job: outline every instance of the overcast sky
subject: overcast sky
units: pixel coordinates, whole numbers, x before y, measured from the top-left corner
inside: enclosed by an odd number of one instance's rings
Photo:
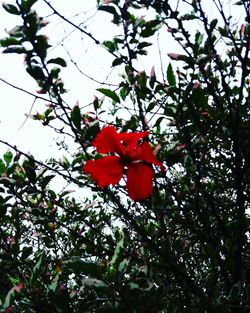
[[[50,57],[62,55],[68,62],[68,68],[62,70],[62,74],[65,85],[69,92],[65,95],[65,99],[73,106],[78,101],[80,106],[84,106],[91,102],[96,93],[95,89],[101,85],[85,77],[71,64],[67,51],[70,52],[72,58],[84,73],[101,82],[110,74],[110,82],[112,79],[111,59],[106,51],[102,48],[96,45],[85,36],[81,36],[79,32],[73,28],[50,15],[51,10],[45,6],[41,0],[36,5],[37,13],[42,16],[47,16],[47,20],[52,22],[43,30],[49,38],[52,45],[58,47],[50,50]],[[0,130],[0,138],[18,146],[25,151],[29,151],[43,159],[47,157],[50,150],[57,151],[53,148],[56,135],[49,129],[41,126],[39,122],[29,119],[22,125],[26,118],[24,113],[29,113],[30,109],[32,108],[32,113],[44,111],[44,101],[38,101],[32,106],[34,98],[10,87],[0,81],[1,101]],[[102,12],[100,21],[100,12],[96,12],[96,0],[80,1],[74,1],[74,6],[71,5],[72,1],[63,0],[56,2],[56,8],[67,17],[71,17],[76,24],[82,23],[99,39],[103,40],[107,35],[111,37],[114,33],[114,28],[109,22],[109,15]],[[35,81],[26,73],[22,55],[0,54],[0,77],[17,86],[36,94],[36,90],[39,89]],[[0,11],[0,37],[6,36],[5,29],[9,30],[20,22],[17,17],[6,13],[1,6]],[[0,154],[7,149],[0,144]],[[62,41],[63,38],[63,47],[61,47]]]

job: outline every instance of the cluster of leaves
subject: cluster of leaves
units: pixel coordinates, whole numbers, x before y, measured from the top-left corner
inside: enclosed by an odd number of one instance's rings
[[[250,308],[249,231],[250,150],[249,137],[250,133],[249,80],[250,19],[247,1],[240,1],[236,4],[243,9],[245,20],[241,26],[233,24],[232,17],[227,17],[220,1],[212,1],[221,18],[209,20],[203,6],[203,1],[186,2],[187,8],[185,12],[170,1],[146,0],[126,1],[112,0],[98,6],[99,11],[112,15],[114,25],[121,26],[121,34],[112,40],[103,42],[103,47],[114,56],[112,66],[122,71],[121,79],[116,90],[104,87],[97,90],[111,102],[107,115],[119,131],[150,130],[150,139],[159,158],[167,168],[167,172],[156,172],[152,197],[137,203],[126,197],[126,188],[121,184],[113,187],[100,189],[90,178],[82,173],[82,166],[87,159],[94,157],[91,142],[102,126],[103,102],[96,98],[93,103],[93,113],[85,114],[79,107],[66,104],[63,98],[65,90],[59,72],[66,63],[61,57],[48,59],[48,38],[40,32],[47,24],[33,9],[33,5],[40,1],[20,0],[15,5],[3,4],[4,10],[21,18],[22,24],[8,32],[8,36],[0,41],[4,53],[24,53],[26,70],[37,81],[41,92],[49,95],[50,105],[43,114],[35,114],[33,118],[42,121],[45,126],[51,126],[77,144],[79,149],[71,157],[42,163],[13,147],[13,152],[7,150],[0,162],[0,312],[161,312],[248,312]],[[144,60],[155,36],[163,30],[180,45],[183,54],[169,53],[171,61],[166,67],[163,77],[153,68],[150,73],[140,68],[137,61]],[[80,201],[71,196],[69,191],[54,192],[51,187],[54,177],[61,177],[82,191],[93,190]],[[141,11],[146,9],[155,11],[155,18],[141,17]],[[195,21],[199,21],[200,29],[193,33],[188,28]],[[119,111],[131,114],[127,120],[119,116]],[[228,50],[221,54],[221,45]],[[50,68],[50,64],[57,64],[56,68]]]

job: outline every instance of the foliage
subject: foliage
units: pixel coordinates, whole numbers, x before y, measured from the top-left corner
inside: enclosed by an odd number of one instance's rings
[[[116,89],[104,85],[97,90],[105,97],[93,101],[92,112],[86,113],[81,107],[67,104],[63,97],[66,92],[60,69],[68,64],[61,56],[49,58],[50,42],[45,34],[47,22],[33,9],[41,1],[19,0],[15,5],[3,3],[3,8],[10,14],[17,16],[23,22],[9,31],[6,38],[1,39],[2,52],[24,54],[26,72],[36,81],[39,87],[38,94],[46,96],[50,104],[43,112],[30,116],[61,134],[62,138],[77,143],[77,148],[68,158],[52,159],[43,162],[3,141],[10,148],[0,160],[0,312],[148,312],[198,312],[225,313],[250,311],[249,201],[250,179],[250,130],[249,81],[250,17],[248,1],[238,1],[234,6],[242,9],[246,18],[242,25],[235,24],[232,17],[227,15],[221,1],[212,0],[218,15],[218,19],[210,19],[204,8],[204,1],[173,1],[144,0],[124,1],[97,1],[98,10],[111,16],[114,27],[119,28],[120,34],[103,42],[103,46],[113,57],[112,65],[120,74]],[[92,149],[92,141],[106,124],[114,125],[118,132],[149,132],[148,140],[158,160],[164,163],[166,171],[155,168],[154,189],[151,196],[141,201],[134,201],[127,196],[126,184],[121,181],[118,185],[101,188],[82,169],[87,160],[93,160],[102,157]],[[170,37],[180,46],[182,53],[170,52],[168,62],[162,71],[141,69],[140,60],[147,61],[147,54],[157,36],[162,31],[170,41]],[[67,188],[59,193],[52,188],[54,177],[61,177],[84,194],[81,200],[75,199]],[[77,30],[98,44],[98,40],[84,29],[76,26]],[[49,2],[43,1],[65,22],[73,24],[53,8]],[[197,32],[192,26],[197,22]],[[185,13],[180,5],[185,4]]]

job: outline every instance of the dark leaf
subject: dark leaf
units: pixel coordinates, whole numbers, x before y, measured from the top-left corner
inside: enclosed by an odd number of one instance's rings
[[[70,163],[68,159],[64,156],[62,156],[59,160],[60,165],[65,169],[67,169],[65,170],[69,169],[70,165]]]
[[[71,113],[71,119],[75,127],[79,130],[81,130],[82,115],[81,114],[80,109],[78,105],[75,105],[72,110]]]
[[[207,92],[200,88],[194,88],[192,93],[192,97],[193,101],[196,105],[199,108],[206,107],[208,101],[208,97]]]
[[[25,169],[25,174],[26,172],[27,177],[30,181],[31,183],[35,184],[36,180],[36,172],[34,168],[34,166],[31,162],[27,161],[26,160],[23,164],[23,168]]]
[[[217,19],[213,19],[210,23],[210,31],[212,32],[215,28],[218,22],[218,20]]]
[[[13,156],[13,153],[9,150],[5,152],[3,156],[4,159],[7,164],[10,164],[12,160]]]
[[[118,24],[120,19],[119,15],[116,10],[115,7],[106,5],[102,5],[98,7],[98,10],[107,12],[113,15],[113,22],[116,24]]]
[[[96,288],[103,288],[108,287],[108,285],[102,281],[94,278],[84,278],[82,282],[84,286]]]
[[[171,63],[169,63],[167,70],[167,79],[170,86],[174,86],[175,88],[176,84],[176,80],[175,76]]]
[[[89,262],[79,258],[73,258],[64,262],[64,266],[68,269],[74,273],[85,275],[96,278],[101,278],[101,274],[102,274],[100,267],[98,264],[98,263],[93,262]]]
[[[6,170],[6,166],[2,159],[0,159],[0,175],[2,175]]]
[[[59,69],[61,68],[56,67],[54,68],[52,68],[50,72],[50,74],[51,78],[55,80],[59,78],[59,74],[61,70]]]
[[[32,254],[33,250],[32,246],[25,246],[24,248],[23,246],[21,257],[21,259],[25,260]]]
[[[85,135],[85,139],[89,141],[92,141],[93,139],[97,134],[100,130],[99,122],[97,121],[93,123],[87,128]]]
[[[96,112],[100,107],[100,103],[98,98],[96,97],[95,96],[93,103],[93,105]]]
[[[113,91],[109,89],[103,88],[98,88],[97,91],[101,92],[101,93],[110,98],[116,103],[120,103],[120,99],[117,94]]]
[[[49,64],[51,63],[59,65],[63,67],[66,67],[67,65],[66,61],[62,58],[58,57],[56,58],[55,58],[48,60],[47,64],[48,63]]]
[[[103,44],[107,49],[110,53],[114,53],[116,51],[117,47],[116,43],[113,41],[104,41]]]
[[[149,103],[148,108],[147,106],[146,112],[151,112],[154,108],[156,106],[156,102],[152,101],[153,102]]]
[[[125,237],[123,232],[121,232],[121,237],[116,246],[113,257],[112,256],[111,262],[110,264],[112,268],[118,269],[119,265],[121,262],[123,251],[124,251]]]
[[[124,59],[121,57],[114,59],[114,61],[112,63],[112,67],[113,67],[117,66],[123,63]]]
[[[2,5],[3,7],[8,13],[16,15],[20,15],[20,12],[17,7],[11,4],[3,3]]]
[[[229,295],[229,299],[232,301],[230,302],[234,302],[240,297],[241,291],[241,283],[239,282],[235,284],[234,284],[231,289]]]
[[[27,52],[27,50],[22,46],[13,46],[9,47],[4,50],[3,49],[3,53],[13,53],[22,54]]]
[[[11,29],[11,30],[7,32],[11,37],[19,38],[23,38],[24,36],[23,30],[23,26],[15,26],[15,27]]]
[[[160,117],[156,120],[155,124],[156,128],[158,125],[159,127],[162,121],[163,121],[165,117],[162,116]]]
[[[224,28],[220,27],[218,28],[219,30],[219,34],[220,32],[221,36],[226,37],[228,36],[228,31]]]
[[[13,37],[8,37],[6,38],[0,39],[0,46],[3,47],[8,47],[13,45],[18,46],[19,46],[20,42],[20,41]]]
[[[48,176],[41,177],[39,181],[39,183],[43,189],[47,186],[48,186],[48,185],[55,176],[56,175],[46,175]]]
[[[26,71],[36,80],[44,80],[45,78],[45,74],[44,76],[43,70],[40,66],[36,66],[32,65],[34,66],[30,66],[26,68]]]
[[[197,19],[197,16],[193,14],[185,14],[179,18],[182,20],[192,20]]]
[[[29,12],[31,8],[38,0],[22,0],[20,6],[22,11],[25,13]]]
[[[143,49],[145,49],[143,48],[148,47],[152,45],[152,43],[146,42],[142,42],[138,44],[137,49],[140,49],[138,50]]]

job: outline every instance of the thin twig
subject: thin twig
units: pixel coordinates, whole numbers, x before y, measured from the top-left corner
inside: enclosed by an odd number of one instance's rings
[[[86,31],[84,29],[77,25],[72,22],[64,16],[57,11],[47,0],[44,0],[45,3],[50,7],[54,14],[58,16],[63,20],[72,26],[76,29],[83,33],[90,38],[95,42],[95,44],[99,45],[100,43],[100,41],[93,37],[93,35]]]

